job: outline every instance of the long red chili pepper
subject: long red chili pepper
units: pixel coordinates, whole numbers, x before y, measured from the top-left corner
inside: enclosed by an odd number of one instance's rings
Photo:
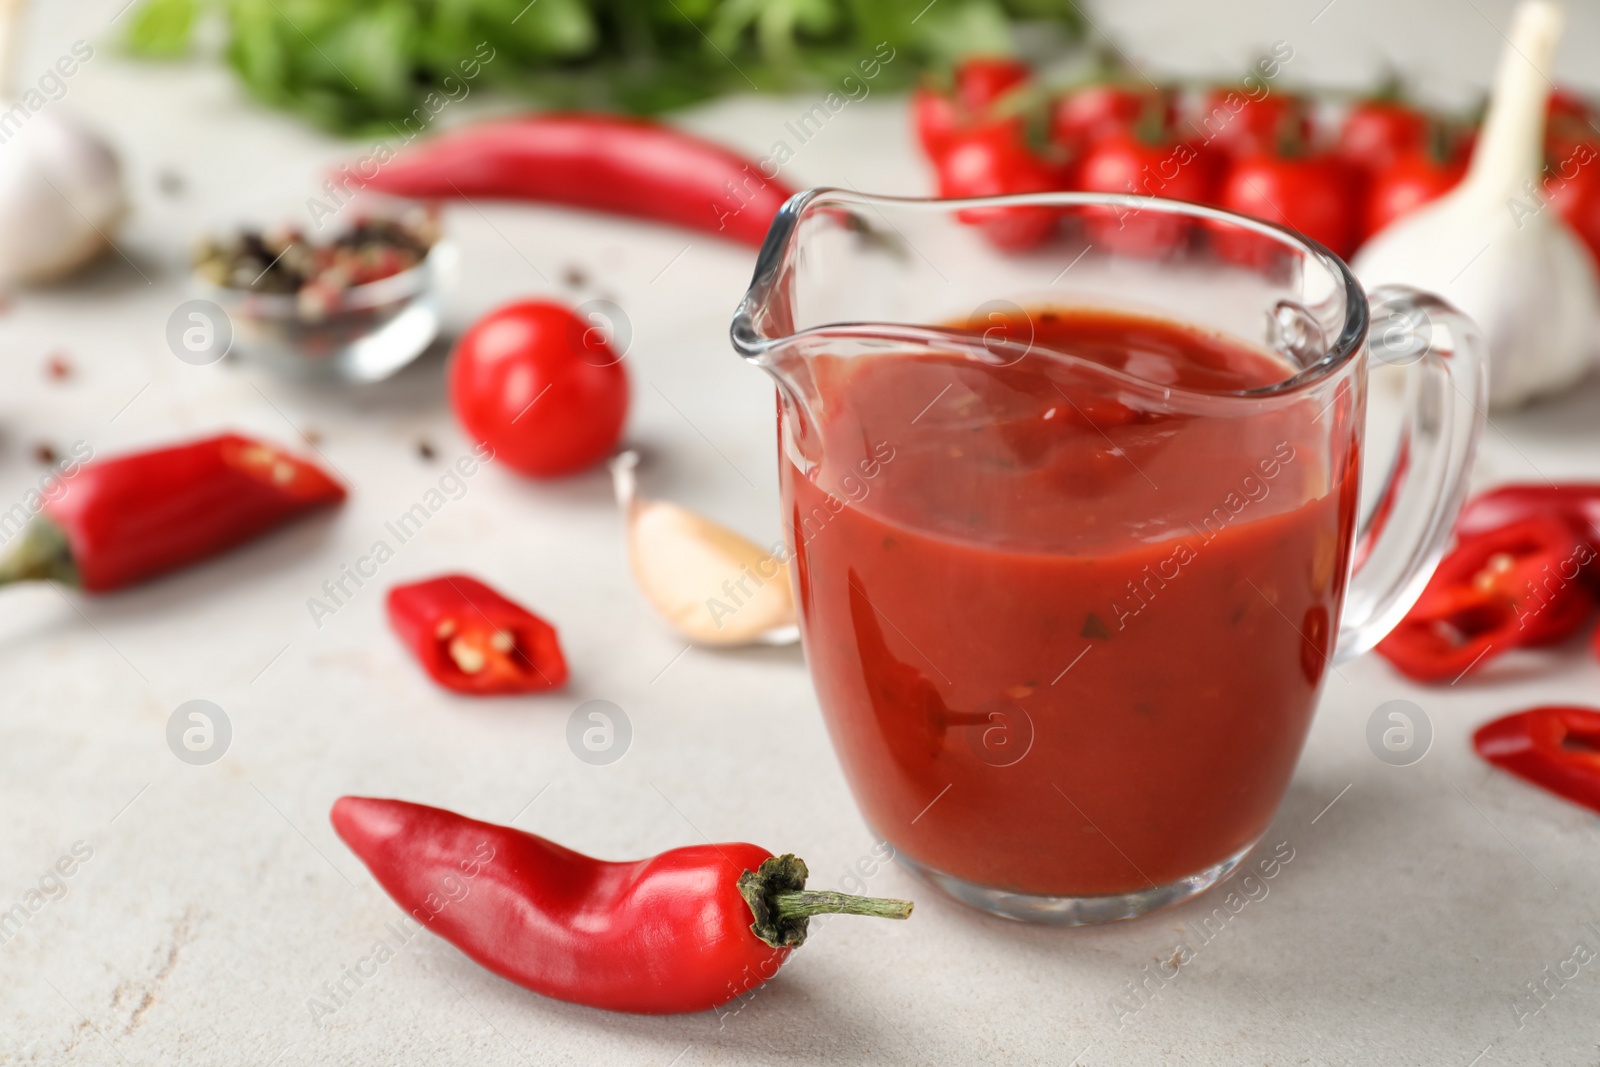
[[[1485,760],[1576,803],[1600,812],[1600,710],[1574,706],[1543,706],[1506,716],[1479,727],[1474,736],[1474,748]]]
[[[318,467],[254,440],[227,433],[188,444],[91,462],[65,481],[61,494],[45,502],[11,555],[0,564],[0,582],[49,578],[76,584],[90,592],[104,592],[137,583],[229,549],[310,510],[343,501],[346,490]]]
[[[399,196],[436,199],[481,198],[545,201],[656,220],[715,233],[759,248],[776,213],[793,192],[757,165],[721,147],[675,129],[645,120],[606,115],[570,113],[537,115],[484,123],[438,136],[378,167],[374,175],[354,174],[366,188]]]
[[[346,796],[334,803],[330,818],[337,832],[396,902],[428,928],[498,975],[547,996],[610,1010],[649,1014],[696,1012],[719,1006],[770,979],[794,947],[804,943],[809,915],[843,913],[906,918],[912,903],[805,889],[806,865],[793,856],[776,857],[752,844],[691,845],[635,862],[602,862],[512,828],[476,821],[444,810],[402,801]]]
[[[552,626],[480,581],[465,575],[455,574],[395,587],[388,592],[387,609],[391,625],[437,683],[454,691],[476,695],[522,693],[558,688],[567,681],[568,669]]]

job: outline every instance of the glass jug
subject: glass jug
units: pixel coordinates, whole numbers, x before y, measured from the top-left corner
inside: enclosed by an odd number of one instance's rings
[[[1474,325],[1435,297],[1395,287],[1366,295],[1343,261],[1296,233],[1213,209],[1142,197],[1057,193],[968,201],[892,199],[824,189],[795,196],[775,220],[731,332],[736,349],[777,381],[781,500],[806,658],[835,749],[865,818],[917,874],[967,904],[1010,918],[1077,924],[1128,918],[1188,898],[1225,878],[1261,838],[1284,795],[1329,666],[1371,648],[1409,609],[1437,562],[1462,499],[1482,417],[1486,360]],[[1358,517],[1369,361],[1404,367],[1408,413],[1394,465],[1366,515]],[[1007,233],[1049,234],[1026,251],[1005,251]]]

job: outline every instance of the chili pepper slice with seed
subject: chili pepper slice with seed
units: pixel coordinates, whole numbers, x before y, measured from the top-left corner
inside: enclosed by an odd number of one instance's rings
[[[330,818],[337,832],[395,901],[423,925],[496,974],[546,996],[609,1010],[648,1014],[695,1012],[714,1008],[763,984],[806,938],[809,915],[844,913],[906,919],[912,903],[805,889],[806,865],[792,855],[777,857],[752,843],[691,845],[635,862],[602,862],[514,828],[481,822],[444,810],[403,801],[345,796],[334,804]]]
[[[1474,735],[1474,748],[1487,761],[1575,803],[1600,811],[1600,710],[1575,706],[1543,706],[1505,716],[1480,727]]]
[[[1452,681],[1505,651],[1557,643],[1579,630],[1594,612],[1594,597],[1579,577],[1582,568],[1594,559],[1595,550],[1566,520],[1550,515],[1534,515],[1465,539],[1445,557],[1409,614],[1376,648],[1403,674],[1422,682]]]
[[[558,688],[566,682],[569,672],[552,626],[479,580],[456,573],[390,589],[386,604],[391,625],[434,680],[447,689],[473,695],[525,693]]]
[[[247,437],[227,434],[187,444],[91,462],[67,478],[58,492],[45,499],[12,554],[0,564],[0,582],[31,579],[56,579],[95,593],[118,589],[220,553],[306,512],[343,501],[347,491],[317,466]]]

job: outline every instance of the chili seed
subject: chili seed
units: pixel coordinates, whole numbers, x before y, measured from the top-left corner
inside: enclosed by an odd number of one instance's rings
[[[455,620],[451,619],[444,619],[438,623],[435,633],[437,639],[442,640],[448,639],[456,633],[457,627]]]
[[[515,640],[512,634],[504,631],[496,631],[489,642],[493,648],[503,653],[509,653],[515,646]]]
[[[457,636],[448,647],[448,651],[453,661],[464,673],[474,674],[483,670],[487,662],[485,655],[481,650],[466,642],[464,638]]]

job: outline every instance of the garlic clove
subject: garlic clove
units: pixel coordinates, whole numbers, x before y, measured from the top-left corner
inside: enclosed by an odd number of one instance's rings
[[[1540,194],[1542,150],[1550,68],[1563,22],[1560,8],[1547,0],[1525,0],[1516,9],[1510,37],[1502,54],[1490,108],[1468,175],[1454,191],[1394,223],[1365,244],[1351,266],[1368,290],[1395,282],[1438,293],[1472,318],[1484,333],[1490,356],[1490,403],[1507,408],[1563,389],[1588,372],[1594,361],[1600,316],[1600,280],[1587,250]]]
[[[630,561],[637,582],[645,597],[672,627],[697,644],[724,646],[758,643],[785,644],[799,639],[786,562],[737,533],[676,504],[638,497],[636,490],[637,453],[628,450],[615,458],[611,465],[618,500],[625,513]]]

